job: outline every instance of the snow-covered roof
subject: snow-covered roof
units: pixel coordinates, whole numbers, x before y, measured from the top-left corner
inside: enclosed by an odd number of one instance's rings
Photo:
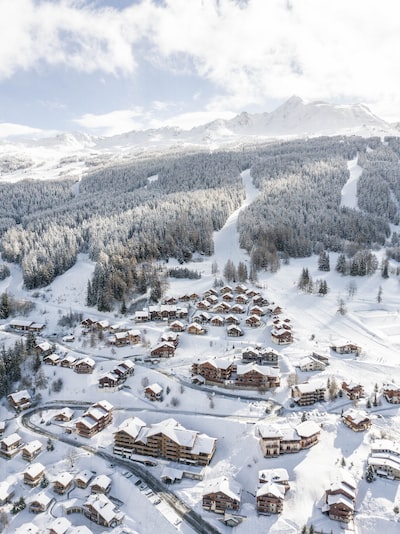
[[[231,479],[229,479],[225,476],[222,476],[205,482],[203,491],[201,495],[208,495],[214,493],[222,493],[235,500],[240,501],[241,487],[238,483]]]
[[[225,370],[229,368],[232,364],[233,363],[232,361],[220,358],[216,358],[218,359],[209,359],[202,363],[208,363],[217,369],[221,369]]]
[[[1,442],[7,447],[8,447],[18,442],[22,439],[17,433],[13,433],[8,436],[2,439]]]
[[[237,365],[237,374],[242,375],[252,371],[255,371],[260,374],[264,376],[271,377],[278,377],[280,374],[280,370],[272,367],[265,366],[261,366],[253,362],[246,364],[241,364]]]
[[[354,511],[354,505],[352,501],[352,500],[341,494],[336,494],[334,495],[328,495],[327,498],[327,503],[329,506],[335,504],[339,504],[344,505],[350,509],[350,510]]]
[[[85,502],[85,506],[91,506],[108,524],[115,518],[119,517],[121,514],[115,511],[115,506],[106,495],[102,494],[91,494]]]
[[[198,434],[191,452],[194,454],[198,454],[202,453],[207,454],[211,454],[215,447],[216,439],[205,434]]]
[[[16,403],[20,402],[22,400],[27,399],[31,400],[31,396],[27,390],[22,390],[14,393],[12,393],[8,396]]]
[[[110,412],[113,410],[114,406],[108,401],[103,399],[104,400],[98,401],[93,405],[96,406],[100,407],[104,410],[108,412]]]
[[[85,484],[87,484],[91,479],[93,475],[90,471],[86,470],[82,470],[84,471],[80,471],[76,476],[75,479],[78,480],[82,481]]]
[[[74,477],[71,473],[67,472],[63,472],[63,473],[58,474],[54,480],[55,483],[58,483],[63,486],[67,486],[71,483],[74,478]]]
[[[39,474],[45,470],[45,468],[40,462],[36,462],[36,463],[30,465],[24,472],[24,474],[26,474],[31,477],[34,478],[39,475]]]
[[[110,486],[112,482],[111,478],[104,474],[99,474],[101,475],[96,476],[94,480],[92,482],[90,487],[97,486],[105,490]]]
[[[309,437],[315,434],[320,432],[321,428],[320,427],[316,422],[309,420],[308,421],[304,421],[295,427],[297,432],[301,437],[305,438]]]
[[[52,346],[49,342],[45,341],[37,345],[37,348],[41,349],[44,352],[51,350]]]
[[[259,471],[258,475],[259,481],[263,481],[265,483],[271,482],[278,483],[283,482],[287,482],[289,479],[288,471],[284,468],[277,468],[273,469],[264,469]]]
[[[55,534],[65,534],[71,525],[71,523],[67,518],[63,517],[59,517],[50,523],[50,524],[48,528],[52,530]]]
[[[163,390],[162,386],[157,383],[153,383],[153,384],[147,386],[146,389],[147,391],[148,389],[151,390],[155,395],[160,394],[161,394]]]
[[[2,502],[6,501],[9,497],[12,492],[12,491],[11,487],[9,483],[5,481],[1,481],[3,482],[0,482],[0,502]]]
[[[34,494],[30,500],[30,503],[37,503],[42,506],[46,508],[48,506],[52,499],[53,498],[46,493],[45,491]]]
[[[88,528],[88,527],[84,525],[79,525],[81,526],[71,527],[68,533],[69,534],[93,534],[93,531]]]
[[[146,423],[141,420],[140,418],[136,417],[132,417],[122,422],[120,426],[118,427],[118,431],[123,431],[133,438],[134,438],[135,440],[139,433],[140,429],[145,427]]]
[[[95,366],[95,362],[92,358],[88,357],[85,357],[76,362],[76,364],[77,366],[81,364],[85,364],[91,367],[93,367]]]
[[[261,438],[268,439],[281,439],[283,435],[280,429],[280,428],[275,425],[267,424],[260,424],[258,427],[258,431],[261,437]]]
[[[42,448],[42,443],[38,440],[33,440],[25,445],[22,449],[30,454],[32,454],[36,452]]]
[[[276,484],[272,482],[268,482],[264,484],[257,490],[256,495],[256,497],[260,497],[269,494],[271,494],[276,497],[280,499],[284,499],[284,493],[283,493],[281,488]]]
[[[24,523],[24,524],[15,529],[14,534],[38,534],[39,532],[39,528],[31,522],[27,522],[29,523]]]
[[[343,413],[343,417],[347,419],[349,419],[355,424],[360,424],[366,420],[369,420],[368,414],[365,412],[361,410],[356,410],[352,408],[350,408]]]

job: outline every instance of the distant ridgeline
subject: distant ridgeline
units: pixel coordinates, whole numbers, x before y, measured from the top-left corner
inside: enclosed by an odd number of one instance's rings
[[[233,150],[186,152],[155,156],[143,156],[123,165],[105,167],[87,175],[81,180],[78,194],[73,193],[73,180],[49,181],[25,181],[14,184],[0,184],[0,222],[1,252],[4,260],[21,263],[26,288],[44,287],[73,265],[79,252],[86,252],[97,264],[95,275],[88,289],[88,304],[109,310],[113,300],[123,301],[130,294],[144,292],[149,285],[158,293],[155,271],[141,264],[174,257],[182,263],[192,258],[193,252],[209,255],[213,252],[212,233],[222,227],[230,214],[242,204],[244,193],[239,173],[250,167],[255,184],[261,191],[261,197],[241,212],[239,219],[240,245],[249,251],[254,269],[277,269],[281,258],[303,257],[322,250],[342,252],[349,255],[363,248],[388,245],[393,258],[400,254],[397,234],[387,243],[390,233],[389,223],[399,222],[398,204],[400,200],[399,163],[400,141],[396,138],[381,139],[353,137],[328,137],[246,146]],[[358,186],[358,210],[341,207],[341,191],[349,176],[347,161],[358,156],[363,171]]]

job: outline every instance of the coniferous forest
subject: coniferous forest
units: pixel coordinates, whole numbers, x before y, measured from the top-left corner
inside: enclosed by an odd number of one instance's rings
[[[10,184],[0,184],[0,221],[1,253],[4,261],[20,263],[26,288],[31,289],[48,285],[54,278],[75,264],[78,252],[87,253],[96,263],[94,275],[88,286],[87,304],[103,310],[110,310],[116,301],[123,302],[133,293],[142,293],[150,289],[154,298],[159,294],[160,274],[154,262],[174,257],[183,265],[197,253],[208,255],[213,253],[212,233],[221,228],[230,214],[242,204],[244,193],[240,173],[248,168],[260,194],[256,201],[241,212],[238,225],[241,246],[249,252],[253,271],[261,269],[275,270],[291,257],[303,257],[324,251],[341,252],[347,263],[346,274],[364,274],[371,271],[358,267],[363,250],[386,246],[391,259],[400,257],[400,245],[397,233],[390,236],[390,223],[399,223],[400,182],[398,178],[400,147],[397,137],[385,139],[337,136],[243,146],[239,149],[210,152],[203,150],[137,156],[125,164],[109,165],[85,175],[77,185],[73,179],[53,181],[26,181]],[[355,157],[363,170],[358,185],[358,210],[341,206],[341,191],[349,177],[347,162]]]

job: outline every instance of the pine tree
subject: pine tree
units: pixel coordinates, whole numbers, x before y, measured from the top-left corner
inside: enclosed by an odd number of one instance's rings
[[[344,275],[347,273],[347,265],[346,258],[344,254],[339,254],[336,266],[336,271]]]
[[[389,278],[389,262],[387,258],[383,260],[382,271],[382,278],[386,279]]]
[[[377,303],[379,303],[379,305],[382,301],[382,288],[380,285],[379,288],[377,296]]]
[[[330,261],[329,254],[325,251],[321,251],[319,255],[318,264],[318,269],[321,271],[330,271]]]

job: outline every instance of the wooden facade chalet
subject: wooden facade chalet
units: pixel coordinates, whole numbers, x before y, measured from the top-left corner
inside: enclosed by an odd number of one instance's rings
[[[218,297],[212,294],[209,295],[205,297],[205,299],[208,302],[213,306],[217,304],[218,302]]]
[[[164,304],[171,305],[176,305],[178,303],[178,299],[175,297],[166,297],[164,300]]]
[[[357,400],[363,397],[364,397],[364,389],[362,385],[360,384],[343,382],[342,385],[342,389],[346,395],[350,400]]]
[[[291,387],[291,395],[295,402],[300,406],[304,406],[311,405],[315,403],[325,401],[326,387],[319,383],[318,384],[308,383],[298,384]]]
[[[73,368],[78,360],[75,356],[71,355],[68,355],[61,359],[60,364],[61,367],[72,368]]]
[[[281,307],[273,304],[269,306],[268,307],[268,311],[271,316],[276,316],[281,314],[283,310],[282,309]]]
[[[283,510],[284,494],[281,487],[276,484],[272,482],[263,484],[257,491],[256,494],[257,512],[260,514],[280,514]]]
[[[0,455],[6,458],[11,458],[17,454],[21,450],[22,446],[22,439],[20,435],[16,433],[13,433],[3,438],[0,442]]]
[[[145,389],[145,396],[151,401],[162,401],[163,397],[163,387],[156,383],[155,383],[148,385]]]
[[[222,383],[227,380],[230,380],[232,374],[236,369],[236,368],[233,362],[222,359],[215,359],[211,360],[207,360],[203,362],[199,363],[192,363],[192,375],[198,375],[203,377],[206,381],[211,382]]]
[[[56,421],[64,422],[68,422],[72,420],[74,413],[72,409],[68,407],[65,407],[54,415],[53,419]]]
[[[32,402],[32,398],[27,390],[22,390],[15,393],[9,394],[7,398],[10,405],[14,410],[18,412],[22,410],[26,409],[30,407]]]
[[[196,465],[208,465],[215,451],[216,445],[216,439],[192,430],[187,430],[175,420],[171,418],[159,423],[154,424],[149,427],[141,427],[137,436],[134,441],[131,453],[156,457],[162,457],[174,461]],[[124,451],[124,455],[128,456],[127,446]]]
[[[181,321],[177,320],[174,320],[170,325],[170,327],[173,332],[184,332],[185,330],[185,326]]]
[[[347,425],[352,431],[358,432],[366,430],[370,428],[372,424],[371,420],[365,412],[357,410],[351,408],[345,411],[342,416],[343,423]]]
[[[311,356],[306,356],[302,358],[301,359],[298,366],[302,372],[307,372],[319,370],[320,371],[324,370],[327,367],[324,363],[317,359]]]
[[[101,431],[112,422],[112,405],[106,401],[100,401],[91,406],[75,424],[75,430],[80,436],[90,438],[97,433]]]
[[[262,425],[258,427],[258,434],[260,438],[260,444],[263,454],[266,458],[275,457],[285,453],[294,453],[306,448],[313,446],[318,443],[320,434],[320,428],[314,421],[305,421],[294,427],[270,425]]]
[[[222,297],[222,301],[226,303],[229,302],[233,302],[234,298],[233,294],[229,292],[225,293],[224,293]]]
[[[88,497],[83,506],[83,513],[88,519],[99,525],[107,527],[116,527],[122,523],[124,516],[107,496],[103,494],[93,494]]]
[[[227,325],[236,325],[236,326],[240,325],[240,319],[238,319],[235,315],[231,314],[227,315],[225,322]]]
[[[41,323],[37,323],[33,321],[27,320],[18,319],[14,319],[7,325],[12,329],[17,331],[26,332],[41,332],[45,327],[45,325]]]
[[[35,351],[37,355],[41,356],[45,356],[51,354],[53,351],[53,347],[49,342],[45,341],[41,343],[36,345],[35,347]]]
[[[31,464],[23,473],[23,479],[24,483],[32,487],[35,487],[39,485],[45,473],[45,467],[41,463],[37,462],[38,463]]]
[[[93,477],[92,471],[84,470],[78,473],[75,477],[75,482],[77,487],[81,489],[86,489],[88,486]]]
[[[240,337],[244,335],[244,333],[242,329],[240,327],[233,324],[227,327],[227,335],[231,337]]]
[[[211,307],[211,303],[207,300],[202,300],[197,303],[197,309],[205,311],[208,311]]]
[[[232,510],[236,511],[240,509],[241,493],[241,488],[237,483],[224,476],[206,482],[202,495],[202,505],[204,509],[218,513],[225,513],[226,510]]]
[[[211,320],[211,325],[214,326],[220,327],[224,326],[225,321],[224,318],[218,315],[215,315]]]
[[[173,343],[167,342],[163,342],[159,344],[155,347],[155,348],[151,350],[151,357],[156,358],[169,358],[174,356],[175,352],[175,347]]]
[[[376,475],[382,477],[390,479],[400,480],[400,447],[398,443],[387,439],[380,439],[382,440],[377,440],[371,444],[370,456],[368,458],[368,465],[371,465],[374,469]]]
[[[392,404],[400,404],[400,387],[393,385],[387,384],[383,386],[383,395],[387,402],[388,402]]]
[[[224,285],[220,290],[220,294],[223,295],[228,293],[232,293],[233,290],[231,286],[229,285]]]
[[[294,339],[291,331],[286,329],[282,327],[283,328],[273,328],[271,331],[271,340],[275,343],[279,345],[292,343]]]
[[[94,370],[95,366],[95,362],[92,358],[88,357],[86,357],[76,362],[73,368],[76,373],[81,374],[92,374]]]
[[[346,343],[342,345],[332,345],[330,348],[335,352],[339,354],[354,354],[359,355],[361,352],[361,347],[357,345],[350,343]]]
[[[263,366],[258,366],[255,362],[242,365],[237,365],[236,372],[235,385],[260,389],[268,389],[280,386],[280,374],[279,369]]]
[[[258,327],[262,324],[258,315],[250,315],[250,316],[246,318],[245,323],[247,326],[255,328],[256,327]]]
[[[226,314],[230,312],[231,308],[231,306],[226,302],[221,302],[219,303],[213,307],[212,311],[215,313],[221,313]]]
[[[258,476],[258,480],[259,484],[273,483],[278,485],[284,495],[290,488],[288,471],[284,468],[276,468],[274,469],[264,469],[259,471]]]
[[[245,294],[248,290],[248,289],[244,284],[240,283],[236,285],[234,291],[239,294]]]
[[[99,377],[98,384],[99,388],[109,388],[116,387],[121,383],[121,379],[118,375],[111,371]]]
[[[61,361],[61,356],[55,353],[51,353],[43,357],[43,362],[47,365],[57,366],[60,365]]]
[[[201,312],[197,312],[192,318],[193,323],[202,324],[208,323],[210,321],[211,317],[211,316],[208,312],[204,311],[199,311]]]
[[[203,335],[207,332],[206,331],[201,325],[196,322],[193,322],[188,326],[187,331],[189,334],[196,335]]]
[[[259,294],[257,294],[252,297],[253,304],[255,305],[264,307],[265,306],[269,306],[269,304],[270,304],[268,299]],[[268,312],[270,312],[269,309]]]
[[[248,347],[242,350],[242,362],[254,362],[260,365],[277,365],[279,358],[279,353],[275,349],[268,347]]]
[[[54,499],[45,492],[40,492],[35,494],[32,498],[29,503],[29,511],[32,513],[41,513],[47,511],[47,510]]]
[[[31,461],[39,455],[42,450],[43,446],[41,442],[38,440],[34,440],[30,442],[23,446],[22,451],[22,456],[24,460]]]
[[[70,532],[71,522],[65,517],[58,517],[51,522],[49,526],[48,525],[49,534],[67,534],[67,532]]]
[[[97,476],[96,476],[91,483],[90,486],[91,493],[99,494],[99,493],[103,494],[107,494],[110,492],[111,488],[112,482],[111,478],[106,475],[102,474]]]
[[[173,332],[169,331],[171,332],[166,332],[162,334],[161,338],[161,342],[169,342],[173,344],[175,348],[177,348],[179,344],[179,334],[175,332]]]
[[[252,315],[256,315],[260,317],[264,316],[265,314],[263,308],[257,305],[254,305],[250,308],[249,313]]]
[[[330,519],[336,520],[341,522],[348,523],[353,519],[354,513],[354,503],[349,499],[343,495],[340,494],[336,495],[326,495],[326,508],[322,509],[327,511]]]
[[[244,314],[246,310],[245,308],[242,304],[238,304],[238,303],[232,306],[230,311],[234,314]]]
[[[67,472],[64,472],[57,475],[53,482],[53,491],[59,494],[65,494],[68,490],[72,488],[74,479],[74,477],[71,473]]]
[[[248,304],[249,300],[249,299],[244,293],[240,294],[235,297],[235,301],[237,304],[241,304],[244,305]]]

